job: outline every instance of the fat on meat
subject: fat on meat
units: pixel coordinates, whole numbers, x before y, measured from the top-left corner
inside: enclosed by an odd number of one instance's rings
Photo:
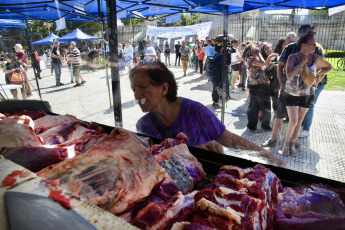
[[[42,138],[43,143],[46,145],[55,145],[64,144],[66,145],[71,144],[75,141],[80,139],[89,134],[93,134],[95,135],[99,134],[99,132],[95,130],[89,129],[85,127],[83,122],[77,122],[72,122],[60,125],[52,128],[38,135]]]
[[[184,144],[187,140],[186,136],[182,133],[179,133],[175,139],[168,139],[164,140],[161,144],[152,146],[150,151],[154,156],[155,160],[165,169],[168,175],[166,177],[165,183],[173,183],[177,185],[178,190],[185,194],[193,189],[194,185],[202,181],[206,174],[201,164],[189,151],[188,146]]]
[[[47,130],[57,126],[72,122],[77,121],[79,120],[75,117],[71,115],[46,115],[44,116],[39,118],[34,121],[35,125],[35,129],[37,134],[41,133]]]
[[[0,147],[19,147],[23,146],[40,147],[42,146],[42,142],[39,136],[36,135],[34,131],[34,124],[31,118],[27,116],[22,116],[18,117],[14,117],[6,118],[0,121]]]
[[[146,198],[151,192],[154,187],[158,185],[164,180],[165,170],[159,166],[147,149],[132,135],[128,132],[118,128],[110,137],[84,153],[72,158],[46,168],[37,173],[40,176],[49,179],[61,179],[60,184],[71,193],[116,215],[123,213],[129,206]]]

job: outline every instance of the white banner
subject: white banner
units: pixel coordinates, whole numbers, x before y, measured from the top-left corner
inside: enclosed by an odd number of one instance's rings
[[[244,4],[244,0],[227,0],[219,2],[221,4],[235,6],[239,7],[243,7]]]
[[[166,10],[166,7],[158,6],[149,6],[149,12],[151,13],[156,12],[160,12]],[[171,1],[169,0],[152,0],[147,3],[150,3],[164,5],[170,6],[171,5]]]
[[[61,18],[56,21],[56,31],[61,30],[66,28],[66,24],[65,19],[64,17]]]
[[[145,19],[145,18],[140,12],[136,11],[131,11],[131,12],[136,18]]]
[[[83,14],[86,14],[84,8],[84,3],[80,2],[76,2],[75,4],[74,2],[74,8],[78,9],[79,10],[75,10],[75,12]]]
[[[337,13],[345,10],[345,5],[340,5],[342,6],[333,7],[328,9],[329,16],[330,16]]]
[[[203,23],[189,26],[177,27],[156,27],[148,25],[146,35],[146,39],[151,41],[160,47],[164,45],[167,40],[170,45],[177,44],[177,41],[185,41],[194,42],[196,39],[203,40],[208,36],[213,23],[214,22],[207,22]]]
[[[166,17],[166,19],[165,24],[168,24],[182,20],[181,19],[181,14],[179,13],[177,14],[176,14]]]

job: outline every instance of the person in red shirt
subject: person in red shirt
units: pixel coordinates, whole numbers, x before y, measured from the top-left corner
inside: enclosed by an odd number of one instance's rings
[[[203,75],[203,62],[205,55],[205,50],[203,42],[199,42],[197,52],[198,62],[200,69],[200,73],[202,77]]]
[[[17,60],[21,59],[26,65],[26,66],[28,66],[28,64],[27,55],[24,53],[23,48],[21,44],[16,44],[14,47],[14,48],[16,52],[16,58]],[[25,77],[26,93],[28,97],[31,96],[32,96],[32,91],[30,83],[27,78],[27,73],[28,67],[27,67],[25,69]]]
[[[37,51],[38,50],[34,50],[32,56],[32,67],[36,70],[36,74],[37,78],[41,79],[40,72],[41,72],[40,65],[40,61],[41,59]]]

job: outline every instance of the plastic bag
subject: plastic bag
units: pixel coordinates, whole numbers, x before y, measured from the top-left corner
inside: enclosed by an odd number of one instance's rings
[[[45,60],[44,62],[44,60],[40,60],[40,70],[46,70]]]

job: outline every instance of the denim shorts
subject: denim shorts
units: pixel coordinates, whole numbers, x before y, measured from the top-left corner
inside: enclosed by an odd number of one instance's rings
[[[307,108],[311,108],[313,104],[314,100],[314,95],[297,96],[293,96],[288,94],[285,94],[284,97],[284,101],[286,106],[297,106]]]

